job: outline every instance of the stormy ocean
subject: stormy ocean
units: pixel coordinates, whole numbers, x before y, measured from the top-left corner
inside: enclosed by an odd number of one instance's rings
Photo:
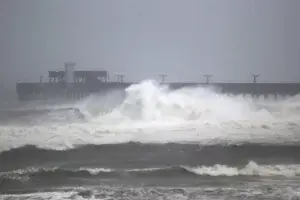
[[[300,199],[300,97],[282,97],[278,100],[257,98],[249,96],[231,96],[217,93],[213,89],[195,88],[185,88],[173,91],[159,85],[153,81],[144,81],[121,91],[112,91],[106,94],[96,95],[74,102],[61,102],[51,103],[31,102],[26,105],[0,110],[0,199],[8,200],[15,199],[129,199],[139,200],[146,199],[152,200],[247,199]]]

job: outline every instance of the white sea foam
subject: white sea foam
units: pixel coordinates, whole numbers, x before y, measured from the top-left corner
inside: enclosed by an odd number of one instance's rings
[[[92,144],[120,143],[132,141],[137,142],[153,142],[157,143],[178,142],[217,143],[221,141],[232,142],[250,141],[255,142],[290,142],[299,140],[300,110],[300,98],[296,96],[275,101],[271,100],[254,99],[248,96],[230,96],[218,93],[206,88],[185,88],[173,91],[152,81],[144,81],[139,84],[133,85],[126,89],[125,93],[121,91],[114,91],[101,96],[94,95],[71,106],[78,108],[85,117],[86,121],[76,122],[64,117],[65,123],[53,123],[53,120],[49,121],[44,117],[36,124],[29,126],[5,124],[0,126],[0,151],[7,150],[11,148],[23,146],[27,144],[45,148],[61,150],[72,148],[77,145]],[[61,112],[57,118],[62,119]],[[55,117],[52,113],[51,120]],[[69,108],[71,104],[65,104]],[[68,115],[73,114],[69,111]],[[64,106],[55,106],[59,108]]]
[[[136,188],[130,187],[102,187],[94,188],[90,187],[86,188],[67,188],[68,192],[61,191],[49,192],[39,192],[27,194],[0,195],[3,200],[20,199],[24,200],[39,199],[59,200],[64,199],[74,199],[78,200],[89,199],[94,200],[100,197],[104,200],[113,199],[118,200],[129,199],[133,200],[148,199],[158,200],[162,199],[169,200],[196,200],[200,199],[207,200],[212,199],[216,200],[231,199],[284,199],[290,200],[299,199],[300,193],[298,188],[292,188],[281,186],[281,187],[270,185],[268,190],[256,187],[240,188],[220,188],[216,187],[206,188],[201,187],[195,188],[185,188],[177,189],[179,188],[156,187],[140,187]],[[87,195],[83,197],[82,193]]]
[[[300,165],[295,165],[297,164],[291,165],[259,165],[252,161],[251,161],[244,167],[240,168],[236,167],[232,167],[224,165],[217,164],[213,166],[209,166],[189,167],[183,167],[188,171],[198,175],[219,176],[237,176],[241,175],[248,176],[279,176],[292,177],[299,176],[300,174]]]

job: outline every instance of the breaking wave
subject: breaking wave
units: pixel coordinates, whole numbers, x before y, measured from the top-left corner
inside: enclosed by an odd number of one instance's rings
[[[152,144],[127,143],[123,144],[101,145],[87,145],[73,149],[62,151],[40,149],[33,146],[28,146],[9,150],[0,154],[1,166],[1,171],[11,171],[39,166],[47,168],[57,167],[77,169],[81,167],[90,168],[100,167],[103,168],[154,168],[161,167],[164,162],[169,166],[212,166],[218,164],[222,164],[228,166],[239,166],[246,165],[250,160],[261,165],[283,165],[300,164],[299,152],[300,148],[300,144],[290,145],[271,145],[255,144],[225,145],[206,145],[202,146],[197,144]]]
[[[128,122],[133,121],[149,122],[158,121],[162,123],[173,121],[175,125],[179,122],[183,124],[193,121],[197,121],[197,123],[212,123],[219,124],[223,122],[235,121],[235,122],[248,120],[254,122],[262,120],[266,122],[272,120],[286,119],[288,117],[295,118],[300,111],[300,99],[296,97],[284,99],[278,101],[255,99],[250,96],[244,96],[240,95],[234,96],[230,96],[226,94],[220,94],[212,88],[198,87],[194,87],[172,90],[153,81],[144,81],[139,84],[133,85],[127,88],[124,94],[113,92],[106,96],[100,98],[91,97],[82,103],[80,108],[82,112],[91,116],[91,121],[104,122],[109,122],[109,119],[124,121]]]
[[[163,123],[173,122],[172,126],[178,123],[184,124],[191,121],[215,123],[230,121],[255,120],[259,117],[266,119],[270,119],[272,117],[266,110],[256,107],[251,99],[244,99],[241,97],[231,97],[217,93],[210,89],[198,87],[199,88],[185,88],[177,90],[171,90],[166,86],[161,86],[152,81],[143,81],[145,82],[128,87],[125,91],[125,98],[121,103],[112,108],[109,113],[99,114],[99,111],[96,115],[88,109],[81,109],[85,114],[87,110],[93,116],[90,121],[107,124],[112,120],[117,120],[128,123],[132,122],[136,123],[139,122],[143,123],[152,122],[159,122],[163,127]],[[85,107],[88,108],[91,102],[87,101],[89,104]],[[101,109],[108,106],[102,105]]]
[[[211,167],[203,166],[195,168],[191,167],[184,167],[184,169],[188,171],[197,175],[219,176],[282,176],[291,177],[298,176],[300,175],[300,171],[299,167],[300,165],[259,165],[252,161],[242,168],[235,167],[231,167],[224,165],[218,164]]]
[[[43,179],[47,180],[52,179],[62,179],[75,177],[80,178],[98,177],[99,178],[118,178],[123,176],[130,177],[159,177],[161,178],[166,177],[195,176],[226,176],[230,177],[237,176],[251,176],[270,177],[274,176],[295,177],[300,176],[300,165],[259,165],[252,161],[251,161],[245,166],[237,167],[218,164],[211,166],[200,166],[196,167],[184,166],[173,167],[157,168],[126,169],[124,170],[101,168],[81,168],[77,169],[43,168],[35,168],[21,169],[13,171],[0,173],[1,178],[16,180]]]
[[[226,141],[231,143],[250,142],[268,142],[275,143],[300,141],[298,134],[300,122],[300,100],[297,96],[286,98],[276,101],[269,99],[265,100],[244,96],[231,96],[219,93],[210,88],[196,87],[171,90],[166,86],[162,86],[153,81],[144,81],[129,87],[125,91],[112,91],[104,95],[93,95],[82,101],[63,106],[44,109],[40,106],[37,110],[28,112],[27,118],[30,122],[30,126],[19,123],[11,123],[11,119],[0,125],[0,151],[16,148],[26,145],[34,145],[38,147],[63,150],[86,144],[106,144],[131,142],[152,143],[166,143],[170,142],[183,143],[189,143],[194,142],[203,144],[212,143],[218,143]]]

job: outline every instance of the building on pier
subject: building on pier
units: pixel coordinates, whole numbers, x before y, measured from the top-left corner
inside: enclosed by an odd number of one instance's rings
[[[69,63],[65,63],[65,71],[48,71],[48,72],[49,83],[72,83],[70,84],[76,83],[91,84],[99,82],[107,82],[109,78],[108,72],[104,70],[75,70],[75,63],[67,62]]]

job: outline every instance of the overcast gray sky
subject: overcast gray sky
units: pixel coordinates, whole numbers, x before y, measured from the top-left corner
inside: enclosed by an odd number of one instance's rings
[[[163,73],[168,74],[168,81],[203,81],[202,73],[214,74],[213,81],[219,81],[244,82],[251,81],[250,73],[261,73],[260,81],[300,81],[300,0],[0,0],[0,69],[1,87],[13,86],[17,80],[24,81],[39,81],[39,75],[47,76],[47,71],[51,69],[61,69],[65,61],[76,61],[78,69],[107,69],[111,75],[121,73],[126,75],[124,80],[137,81],[147,78],[158,78],[158,74]]]

